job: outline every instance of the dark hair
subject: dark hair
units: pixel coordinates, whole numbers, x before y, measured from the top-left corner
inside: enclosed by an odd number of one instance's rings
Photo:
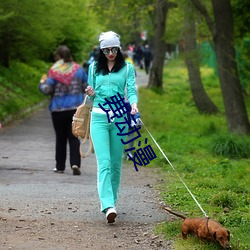
[[[71,55],[71,53],[68,47],[64,45],[62,45],[58,47],[54,53],[55,58],[58,58],[59,57],[65,61],[63,62],[69,62],[73,61],[73,59]]]
[[[105,55],[103,53],[101,49],[98,57],[96,65],[96,72],[98,73],[102,73],[104,75],[109,74],[109,71],[107,63],[107,59]],[[119,48],[117,54],[117,55],[115,59],[115,64],[112,71],[115,72],[117,72],[126,65],[125,60]]]

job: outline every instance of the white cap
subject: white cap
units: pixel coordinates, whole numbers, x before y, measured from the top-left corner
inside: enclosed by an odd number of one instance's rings
[[[109,32],[104,32],[100,34],[99,39],[100,45],[100,49],[112,47],[119,47],[120,49],[120,36],[116,33],[112,31],[107,31]]]

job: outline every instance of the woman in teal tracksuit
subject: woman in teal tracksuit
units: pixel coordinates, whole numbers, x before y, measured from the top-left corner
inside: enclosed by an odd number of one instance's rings
[[[138,112],[137,103],[137,95],[135,81],[135,71],[133,65],[125,62],[120,49],[120,44],[119,35],[111,31],[102,33],[99,37],[100,47],[100,51],[98,59],[89,67],[88,82],[89,86],[87,87],[86,92],[93,101],[93,108],[91,116],[91,124],[90,131],[96,156],[98,169],[97,178],[97,184],[98,192],[101,204],[101,211],[105,213],[108,223],[113,223],[117,215],[115,205],[117,200],[117,196],[120,183],[122,158],[124,145],[120,139],[126,140],[126,135],[122,136],[117,135],[120,131],[115,123],[124,121],[125,113],[120,117],[115,116],[114,113],[108,113],[102,109],[111,110],[106,101],[111,101],[111,97],[118,96],[124,97],[124,91],[126,88],[126,94],[132,108],[131,114],[135,114]],[[128,129],[126,125],[126,131],[123,131],[123,135]],[[115,104],[110,104],[113,108]]]

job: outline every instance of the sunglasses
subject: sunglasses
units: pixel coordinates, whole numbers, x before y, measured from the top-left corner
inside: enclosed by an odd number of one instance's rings
[[[110,49],[106,48],[102,49],[103,54],[105,55],[109,55],[109,54],[111,50],[112,54],[117,54],[118,50],[118,47],[114,47]]]

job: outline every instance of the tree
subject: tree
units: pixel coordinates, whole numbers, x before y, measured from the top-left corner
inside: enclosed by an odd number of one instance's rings
[[[197,51],[196,36],[196,30],[195,19],[194,14],[190,14],[195,12],[193,12],[193,7],[188,2],[185,8],[185,24],[184,33],[185,47],[184,47],[186,58],[186,62],[188,71],[189,79],[191,90],[196,106],[200,113],[207,113],[209,114],[218,112],[218,108],[216,106],[211,100],[207,94],[202,83],[200,72],[200,59],[199,55]]]
[[[232,5],[234,17],[235,30],[235,34],[237,38],[243,38],[250,35],[249,32],[250,34],[249,26],[250,28],[250,13],[247,11],[245,10],[249,10],[250,6],[250,1],[248,0],[232,0]]]
[[[154,14],[154,4],[155,0],[142,0],[138,1],[130,0],[124,0],[120,1],[114,0],[110,0],[107,5],[107,0],[93,0],[92,5],[96,14],[98,22],[101,24],[103,29],[100,31],[112,30],[118,33],[121,37],[122,46],[125,50],[125,46],[131,42],[140,43],[141,41],[140,35],[141,31],[145,29],[145,25],[147,28],[148,34],[151,35],[152,25],[153,27],[152,21]]]
[[[232,4],[234,19],[234,26],[235,30],[236,42],[238,66],[240,77],[241,84],[244,89],[244,94],[250,96],[250,81],[249,83],[250,75],[250,28],[249,30],[250,24],[250,13],[246,10],[250,8],[250,1],[248,0],[232,0]]]
[[[148,87],[150,88],[152,87],[156,87],[162,89],[163,87],[163,83],[162,79],[163,75],[163,70],[165,58],[166,48],[166,43],[164,39],[164,38],[166,27],[167,14],[169,9],[178,6],[174,3],[170,2],[167,0],[157,0],[156,3],[155,27],[155,31],[153,45],[154,53],[152,65],[150,72]]]
[[[232,9],[231,7],[230,0],[212,0],[212,4],[214,16],[214,22],[203,3],[199,0],[191,0],[194,5],[197,9],[204,17],[212,35],[218,68],[218,73],[221,86],[224,105],[228,129],[231,132],[239,134],[250,134],[250,125],[244,100],[243,93],[238,74],[234,44],[233,19]]]
[[[1,0],[0,3],[0,63],[8,68],[11,59],[27,62],[37,59],[48,60],[55,48],[60,44],[65,43],[71,50],[74,58],[82,61],[83,52],[87,47],[91,48],[94,35],[94,29],[89,27],[95,27],[95,19],[90,15],[92,11],[85,11],[89,1],[82,0],[71,2],[62,0],[52,1],[36,0],[34,9],[34,0],[19,1],[13,0]]]

